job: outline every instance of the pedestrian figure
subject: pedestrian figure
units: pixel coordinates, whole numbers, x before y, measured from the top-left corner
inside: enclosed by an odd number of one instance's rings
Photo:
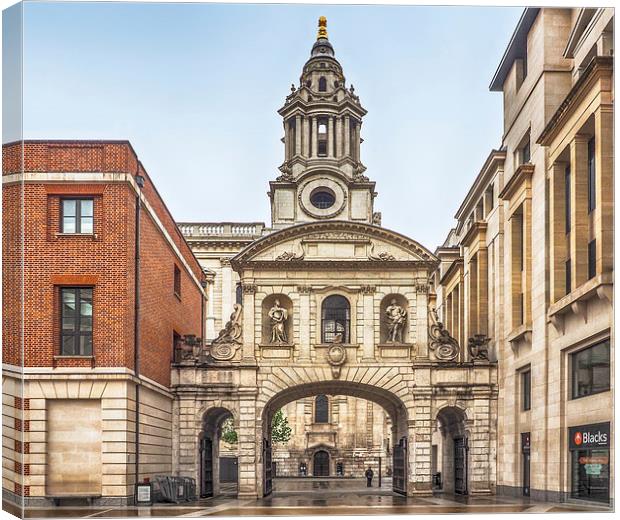
[[[367,481],[367,487],[372,487],[372,479],[374,474],[371,468],[369,466],[368,468],[365,473],[365,474]]]

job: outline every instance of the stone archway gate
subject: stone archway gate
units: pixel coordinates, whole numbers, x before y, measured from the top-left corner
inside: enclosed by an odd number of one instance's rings
[[[226,409],[232,414],[238,434],[239,460],[239,497],[260,497],[266,492],[263,441],[267,439],[271,415],[285,403],[319,393],[352,395],[379,403],[392,416],[394,446],[405,439],[407,448],[405,493],[410,496],[431,494],[431,445],[438,412],[447,405],[462,409],[470,448],[469,493],[494,493],[497,380],[496,364],[489,362],[484,348],[468,353],[446,331],[433,313],[433,295],[429,293],[429,276],[437,266],[437,259],[419,244],[398,234],[373,225],[331,221],[292,226],[255,241],[230,261],[241,278],[244,304],[235,307],[229,321],[216,340],[200,350],[188,353],[172,368],[172,386],[175,393],[173,449],[176,473],[196,478],[200,469],[198,440],[203,433],[204,416],[212,409]],[[322,342],[321,303],[332,294],[342,295],[350,303],[349,342]],[[286,341],[272,342],[269,306],[277,298],[286,304]],[[406,316],[404,328],[397,341],[386,336],[385,311],[391,301],[398,301]]]

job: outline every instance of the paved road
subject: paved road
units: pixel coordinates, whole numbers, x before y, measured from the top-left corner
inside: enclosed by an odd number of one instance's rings
[[[381,489],[375,487],[369,490],[365,487],[365,481],[349,479],[277,479],[274,483],[274,492],[272,496],[257,500],[240,500],[229,497],[220,497],[182,504],[158,504],[150,508],[122,507],[109,508],[99,507],[63,507],[26,510],[26,518],[114,518],[146,516],[157,517],[256,516],[325,515],[375,515],[398,514],[493,513],[531,513],[602,512],[610,510],[603,507],[590,507],[572,504],[541,503],[528,500],[503,497],[464,497],[436,495],[428,498],[409,498],[391,493],[387,482]],[[14,509],[8,509],[13,515],[18,512]]]

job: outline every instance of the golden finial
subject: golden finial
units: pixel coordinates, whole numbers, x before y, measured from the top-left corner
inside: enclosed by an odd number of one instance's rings
[[[319,19],[318,24],[318,30],[317,39],[323,38],[328,39],[327,30],[327,20],[325,16],[321,16]]]

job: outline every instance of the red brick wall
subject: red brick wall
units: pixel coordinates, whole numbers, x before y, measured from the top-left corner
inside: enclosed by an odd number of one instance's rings
[[[127,182],[101,183],[71,181],[59,183],[29,182],[24,184],[25,220],[25,242],[24,297],[26,317],[24,327],[25,366],[97,366],[134,368],[134,293],[135,193]],[[169,383],[173,331],[182,334],[201,334],[201,298],[200,291],[147,211],[143,209],[141,224],[141,333],[142,373],[164,385]],[[85,172],[112,171],[135,173],[141,167],[129,143],[25,142],[26,171],[49,172]],[[3,186],[4,233],[3,268],[6,283],[3,292],[3,344],[5,362],[19,364],[19,256],[19,248],[14,245],[19,239],[20,183]],[[93,360],[76,358],[53,358],[60,353],[60,314],[59,288],[63,285],[93,285]],[[94,200],[94,236],[64,235],[60,233],[60,198],[64,195],[92,196]],[[144,195],[199,280],[201,276],[200,267],[147,175]],[[19,143],[3,147],[4,174],[14,172],[18,157]],[[175,262],[182,271],[182,296],[180,301],[173,293],[173,275]]]
[[[3,232],[2,241],[3,246],[2,253],[2,328],[3,350],[3,363],[18,365],[22,364],[21,345],[22,311],[22,249],[21,245],[22,235],[22,185],[14,184],[4,187],[2,205],[3,212],[2,221],[2,228]]]

